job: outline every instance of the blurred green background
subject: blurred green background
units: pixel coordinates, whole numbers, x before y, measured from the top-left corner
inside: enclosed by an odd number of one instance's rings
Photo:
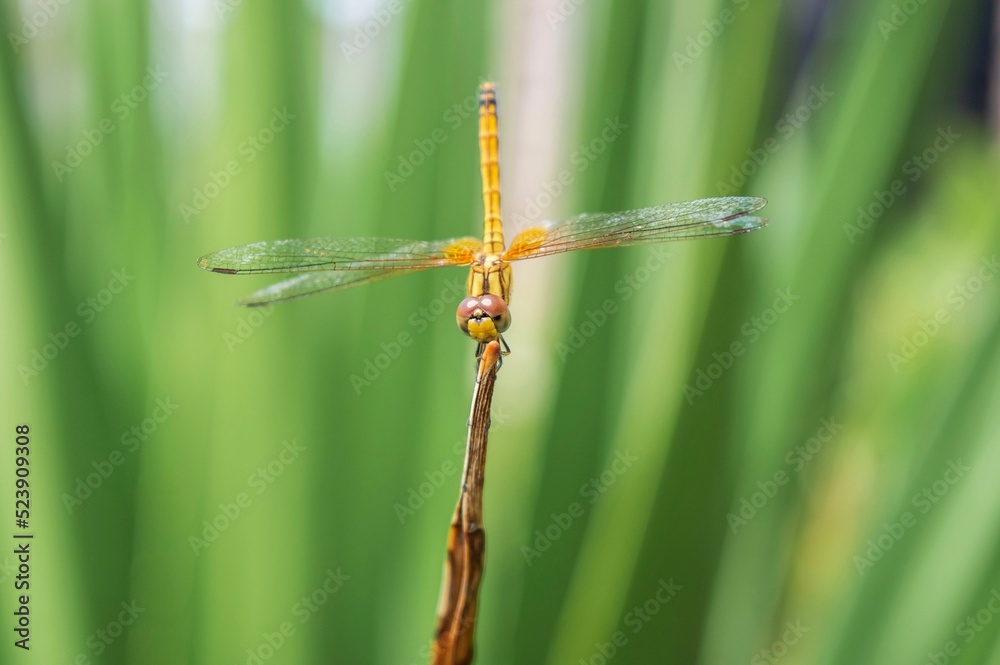
[[[431,0],[266,2],[27,0],[3,2],[0,24],[0,298],[4,447],[0,490],[12,509],[14,423],[32,427],[32,649],[13,648],[13,540],[2,548],[4,663],[411,664],[427,662],[449,520],[456,499],[473,374],[473,344],[453,324],[465,270],[437,270],[262,310],[238,310],[232,302],[275,279],[222,277],[195,268],[200,254],[255,240],[330,235],[433,239],[480,233],[481,213],[474,97],[482,80],[499,82],[504,219],[511,230],[545,219],[735,193],[767,196],[770,228],[737,238],[566,255],[516,265],[510,345],[496,392],[486,492],[488,554],[478,633],[478,664],[729,663],[844,664],[1000,663],[1000,279],[996,279],[1000,216],[996,138],[1000,91],[990,2],[830,1],[447,3]]]

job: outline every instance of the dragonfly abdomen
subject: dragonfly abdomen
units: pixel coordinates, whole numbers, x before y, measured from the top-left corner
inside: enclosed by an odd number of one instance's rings
[[[496,94],[494,83],[486,82],[481,85],[479,95],[480,126],[479,130],[485,225],[484,230],[484,253],[489,254],[501,254],[504,247],[501,219],[498,138],[498,118]]]

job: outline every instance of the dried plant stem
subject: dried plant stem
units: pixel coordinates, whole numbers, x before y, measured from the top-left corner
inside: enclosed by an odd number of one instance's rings
[[[485,532],[483,522],[483,487],[491,404],[500,349],[498,342],[491,342],[484,348],[477,375],[469,424],[469,431],[460,494],[449,531],[443,583],[438,607],[436,636],[431,665],[466,665],[472,663],[479,588],[482,577],[485,554]]]

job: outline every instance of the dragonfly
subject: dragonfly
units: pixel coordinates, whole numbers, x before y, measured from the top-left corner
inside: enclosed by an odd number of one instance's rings
[[[430,268],[456,266],[469,267],[465,298],[459,304],[455,315],[459,329],[478,343],[477,358],[488,343],[499,340],[505,355],[511,350],[503,338],[511,323],[510,305],[513,283],[512,262],[577,250],[637,245],[687,239],[733,236],[765,227],[770,221],[756,214],[766,203],[766,199],[750,196],[716,197],[610,213],[586,213],[561,221],[550,221],[519,231],[506,246],[502,226],[500,202],[499,139],[496,85],[487,81],[479,87],[479,140],[484,212],[484,238],[465,237],[434,241],[419,241],[381,238],[322,238],[264,241],[228,248],[200,257],[198,267],[222,274],[291,273],[295,276],[267,287],[237,302],[242,306],[261,306],[351,287]]]

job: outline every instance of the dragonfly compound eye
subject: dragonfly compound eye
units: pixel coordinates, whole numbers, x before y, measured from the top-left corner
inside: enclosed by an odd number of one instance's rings
[[[486,294],[479,299],[483,310],[494,322],[498,333],[504,332],[509,328],[511,320],[510,314],[506,304],[502,298],[491,294]]]
[[[479,298],[470,296],[464,299],[459,305],[456,312],[456,319],[459,327],[467,334],[478,342],[484,343],[497,339],[501,333],[507,330],[510,324],[510,316],[509,311],[503,299],[491,294],[487,294]]]

